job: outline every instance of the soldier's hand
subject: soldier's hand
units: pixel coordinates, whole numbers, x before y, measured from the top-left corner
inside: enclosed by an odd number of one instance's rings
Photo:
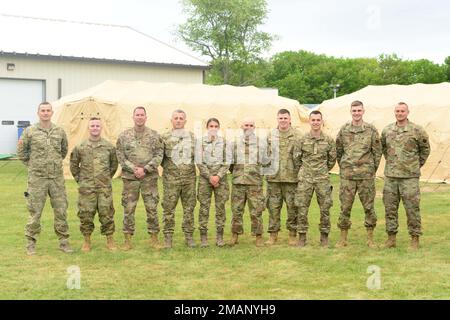
[[[210,182],[213,186],[214,187],[216,188],[219,184],[220,178],[219,176],[211,176],[210,178]]]
[[[134,169],[136,170],[135,171],[134,173],[136,178],[141,179],[145,176],[145,172],[143,168],[139,167],[138,167]]]

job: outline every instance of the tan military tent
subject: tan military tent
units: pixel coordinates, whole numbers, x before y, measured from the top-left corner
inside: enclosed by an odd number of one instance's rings
[[[270,92],[253,87],[236,87],[227,85],[213,86],[198,84],[152,83],[137,81],[107,81],[81,92],[66,96],[57,101],[53,102],[55,113],[54,119],[56,123],[64,128],[69,138],[69,150],[88,136],[87,129],[88,119],[93,116],[97,116],[103,119],[104,125],[103,136],[114,144],[119,134],[125,129],[133,125],[132,112],[136,106],[143,106],[147,109],[148,119],[148,126],[160,132],[164,132],[170,128],[170,117],[173,110],[182,108],[187,114],[187,128],[191,130],[204,128],[207,118],[215,117],[220,120],[222,129],[233,129],[238,128],[243,117],[251,116],[255,119],[257,128],[271,128],[276,127],[276,113],[281,108],[287,108],[291,113],[293,126],[299,127],[301,121],[307,121],[307,109],[294,100],[280,97]],[[65,161],[65,177],[70,177],[68,170],[68,157]]]
[[[422,169],[422,180],[438,182],[450,182],[450,83],[434,84],[397,85],[375,86],[368,86],[356,92],[333,99],[324,101],[318,108],[323,114],[325,122],[325,131],[333,137],[336,137],[337,133],[342,125],[351,120],[350,105],[353,100],[363,101],[365,108],[364,120],[376,126],[380,134],[383,128],[390,123],[395,122],[394,107],[400,101],[407,103],[410,109],[409,119],[425,128],[430,137],[431,149],[431,154],[426,164]],[[384,162],[376,175],[383,176]],[[307,131],[307,125],[303,124],[302,129]]]

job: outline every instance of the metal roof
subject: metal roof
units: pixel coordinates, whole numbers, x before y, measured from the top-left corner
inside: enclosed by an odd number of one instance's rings
[[[116,61],[198,67],[204,69],[209,68],[207,63],[187,53],[181,51],[167,44],[128,26],[110,25],[59,20],[28,17],[0,14],[0,28],[2,32],[0,43],[0,54],[34,55],[39,56]]]

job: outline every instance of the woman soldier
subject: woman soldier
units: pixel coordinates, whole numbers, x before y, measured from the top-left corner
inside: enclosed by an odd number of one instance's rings
[[[224,226],[226,218],[225,204],[229,197],[229,188],[227,178],[227,173],[229,169],[229,165],[226,160],[226,144],[224,138],[218,135],[220,124],[218,119],[214,118],[210,118],[206,123],[207,135],[202,138],[199,153],[201,157],[196,163],[200,173],[197,196],[200,203],[199,216],[199,227],[201,239],[201,247],[208,247],[208,242],[207,235],[209,215],[212,193],[214,193],[216,213],[215,219],[216,227],[216,245],[220,247],[225,245],[223,238]]]

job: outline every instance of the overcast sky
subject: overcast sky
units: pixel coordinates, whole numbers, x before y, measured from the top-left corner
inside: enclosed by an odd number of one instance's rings
[[[442,0],[343,0],[339,1],[327,0],[268,0],[269,15],[262,29],[279,36],[281,40],[275,41],[269,54],[287,50],[298,50],[302,49],[331,55],[349,57],[375,57],[383,53],[396,53],[404,59],[416,59],[425,58],[442,64],[446,56],[450,56],[450,1]],[[101,23],[131,26],[160,40],[172,44],[181,49],[187,50],[183,44],[176,41],[173,32],[178,24],[185,20],[180,0],[41,0],[37,1],[23,0],[0,0],[0,13]]]

